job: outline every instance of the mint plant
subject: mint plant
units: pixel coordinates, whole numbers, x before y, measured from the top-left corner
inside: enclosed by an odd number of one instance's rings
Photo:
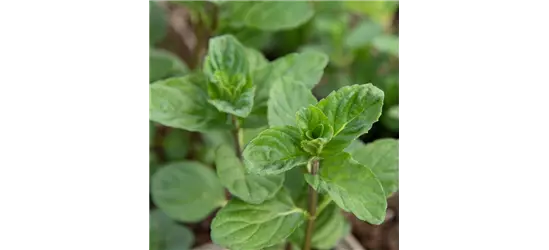
[[[259,50],[245,46],[234,35],[220,35],[209,39],[206,54],[197,68],[190,69],[167,51],[151,49],[150,88],[149,120],[170,128],[162,144],[166,149],[164,157],[172,162],[159,166],[151,156],[151,193],[154,204],[160,209],[151,214],[151,249],[189,249],[194,240],[186,227],[175,222],[190,223],[200,222],[219,208],[211,224],[211,238],[214,243],[232,249],[285,249],[289,245],[294,249],[331,249],[351,230],[341,211],[346,211],[371,224],[380,224],[384,221],[387,197],[398,190],[398,139],[381,139],[365,145],[358,138],[369,130],[380,118],[384,101],[384,92],[371,84],[350,85],[340,88],[318,102],[312,91],[321,79],[328,62],[326,54],[313,50],[292,53],[272,61],[267,60]],[[309,2],[218,2],[228,7],[221,14],[221,31],[242,27],[272,32],[298,26],[311,19],[314,12]],[[193,148],[188,145],[190,133],[200,133],[207,145],[202,159],[187,160],[185,155]],[[200,2],[181,2],[198,10],[198,17],[206,17]],[[280,13],[283,9],[295,13],[281,18],[264,12]],[[160,36],[151,34],[151,44],[158,42]],[[223,15],[239,11],[247,14]],[[151,142],[156,132],[151,126]],[[398,107],[396,117],[398,123]]]
[[[236,199],[231,201],[221,209],[212,223],[212,239],[218,244],[234,249],[260,249],[274,245],[288,238],[306,221],[305,233],[296,233],[290,240],[303,244],[303,249],[335,245],[341,236],[335,237],[333,241],[326,243],[326,238],[317,238],[313,242],[314,223],[317,217],[321,218],[322,212],[327,208],[326,214],[333,214],[335,206],[329,206],[332,201],[343,210],[351,212],[358,218],[373,224],[381,224],[385,216],[387,197],[397,190],[398,182],[398,162],[395,162],[398,145],[392,140],[384,141],[355,149],[350,152],[361,155],[361,163],[354,159],[350,153],[345,151],[355,139],[368,131],[381,115],[383,100],[383,92],[371,84],[355,85],[341,88],[318,102],[304,85],[298,81],[283,78],[272,88],[269,103],[269,124],[277,124],[265,130],[247,144],[243,152],[244,164],[248,172],[267,177],[278,176],[294,168],[301,168],[305,171],[301,177],[309,184],[308,193],[307,210],[293,203],[290,195],[285,192],[279,192],[275,198],[260,204],[249,204]],[[318,191],[326,196],[318,206]],[[377,177],[376,173],[383,177],[382,181]],[[336,221],[330,223],[344,225]],[[343,235],[345,226],[341,226]]]

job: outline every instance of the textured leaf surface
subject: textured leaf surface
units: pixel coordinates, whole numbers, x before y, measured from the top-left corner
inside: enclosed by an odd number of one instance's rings
[[[159,210],[155,210],[150,213],[150,250],[189,250],[194,243],[194,234],[186,227],[178,224],[173,221],[162,212]]]
[[[215,129],[226,129],[230,127],[230,121],[227,120],[226,114],[221,113],[213,106],[208,103],[208,97],[204,89],[206,82],[205,76],[197,75],[190,75],[183,77],[172,78],[156,82],[150,85],[149,112],[149,119],[169,127],[173,127],[193,131],[207,131]]]
[[[399,176],[398,170],[399,158],[398,154],[399,148],[399,144],[398,140],[390,138],[379,139],[353,151],[352,156],[355,160],[367,167],[372,171],[379,180],[387,196],[389,196],[398,190]]]
[[[275,82],[270,91],[270,96],[268,102],[268,116],[269,126],[273,127],[276,126],[284,126],[288,125],[295,126],[295,113],[301,108],[312,104],[313,105],[317,103],[316,99],[309,88],[305,87],[303,83],[297,81],[290,78],[282,77],[276,82]]]
[[[248,55],[244,46],[235,38],[231,35],[223,35],[210,39],[209,44],[208,53],[205,60],[204,71],[209,78],[208,90],[208,94],[210,98],[209,102],[213,105],[220,111],[236,115],[242,117],[246,117],[252,111],[255,88],[252,84],[251,78],[249,74]]]
[[[171,52],[159,49],[150,48],[149,63],[149,81],[151,82],[177,76],[182,76],[190,72],[187,66],[173,54]]]
[[[235,154],[235,152],[233,148],[227,145],[223,145],[217,150],[216,157],[216,170],[221,182],[231,193],[247,203],[259,204],[273,197],[282,187],[284,180],[284,175],[261,176],[253,174],[246,173],[244,166]]]
[[[159,169],[152,178],[152,198],[155,204],[172,219],[185,222],[197,222],[203,219],[215,209],[225,203],[224,191],[222,186],[214,172],[209,168],[201,163],[188,161],[170,163]]]
[[[334,130],[330,122],[325,114],[318,108],[314,106],[310,105],[310,106],[299,109],[295,116],[297,125],[300,130],[305,137],[310,140],[319,138],[323,138],[329,141],[333,135]]]
[[[276,245],[283,242],[290,235],[305,221],[305,211],[296,207],[288,194],[283,189],[274,198],[261,204],[248,204],[238,199],[233,199],[224,207],[218,212],[211,225],[211,238],[217,244],[231,249],[256,250]]]
[[[230,76],[241,74],[247,74],[249,70],[248,65],[247,54],[244,46],[232,35],[222,35],[209,39],[208,53],[205,58],[204,71],[208,76],[213,77],[216,71],[226,72]]]
[[[311,241],[312,246],[317,249],[333,249],[341,239],[350,233],[350,226],[337,206],[332,203],[317,217],[314,226],[314,231]],[[302,245],[305,237],[306,224],[302,224],[290,237],[291,241],[300,246]]]
[[[276,175],[298,166],[302,166],[306,165],[309,157],[299,146],[300,140],[300,135],[298,129],[294,127],[286,126],[284,127],[277,127],[268,129],[262,132],[247,145],[243,152],[245,161],[245,165],[249,172],[256,173],[262,175]]]
[[[328,61],[328,56],[320,52],[310,51],[299,53],[293,53],[280,58],[253,72],[252,76],[254,85],[256,85],[256,91],[254,99],[254,106],[252,112],[244,124],[245,127],[260,127],[268,124],[267,115],[268,106],[267,102],[269,98],[271,87],[275,85],[282,77],[303,83],[307,88],[312,89],[320,80]]]
[[[379,225],[384,221],[387,205],[385,193],[379,181],[370,169],[352,159],[350,155],[344,152],[329,158],[320,162],[320,171],[319,175],[314,176],[307,174],[306,181],[316,189],[321,189],[325,190],[335,203],[344,210],[351,212],[358,218],[372,224]]]
[[[248,11],[244,19],[244,23],[248,26],[255,27],[264,30],[274,31],[279,30],[290,29],[302,25],[314,16],[314,10],[310,3],[303,1],[276,1],[266,2],[268,1],[254,4]]]
[[[334,130],[334,136],[330,142],[323,148],[323,153],[336,153],[341,151],[347,147],[354,139],[365,133],[372,127],[373,123],[377,122],[381,114],[383,103],[384,94],[381,90],[371,84],[362,84],[343,87],[321,100],[317,105],[327,117]]]

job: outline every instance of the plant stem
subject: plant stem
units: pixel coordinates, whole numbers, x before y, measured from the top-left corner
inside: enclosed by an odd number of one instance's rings
[[[240,129],[240,124],[237,117],[233,115],[232,116],[232,121],[235,128],[234,127],[233,134],[234,142],[235,146],[235,150],[236,154],[240,160],[241,162],[242,160],[242,153],[241,155],[243,140],[243,135],[241,127]]]
[[[308,191],[308,212],[310,216],[308,220],[303,248],[303,250],[311,250],[311,243],[314,227],[314,222],[316,218],[317,201],[318,195],[315,189],[309,184]],[[310,174],[314,176],[316,175],[319,169],[319,160],[315,159],[312,163]]]

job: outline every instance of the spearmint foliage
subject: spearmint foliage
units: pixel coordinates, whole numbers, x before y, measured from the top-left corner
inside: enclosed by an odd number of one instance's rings
[[[327,249],[334,247],[340,239],[350,232],[350,226],[341,213],[341,209],[352,213],[358,218],[373,224],[383,223],[387,206],[386,199],[398,189],[398,140],[384,139],[365,145],[356,139],[366,133],[380,117],[384,100],[384,92],[371,84],[344,86],[318,102],[310,90],[319,82],[328,61],[326,54],[313,51],[290,54],[270,62],[258,51],[244,46],[233,35],[222,35],[210,39],[207,54],[199,71],[155,81],[150,86],[150,120],[168,127],[207,134],[230,133],[233,142],[220,142],[215,148],[213,159],[215,171],[203,163],[173,157],[178,161],[166,165],[156,171],[151,179],[151,192],[153,200],[163,213],[150,218],[158,222],[151,224],[151,236],[156,236],[154,244],[161,245],[167,242],[175,246],[183,243],[174,238],[159,239],[159,231],[180,232],[186,231],[175,223],[163,222],[167,218],[183,222],[199,222],[219,208],[211,225],[211,237],[214,243],[232,249],[281,249],[287,244],[308,249],[314,248]],[[248,25],[259,23],[252,14],[242,22]],[[177,152],[188,151],[176,141],[170,144]],[[224,194],[225,189],[232,193],[229,200]],[[274,30],[285,25],[272,23]],[[255,7],[262,4],[254,4],[249,11],[253,13]],[[279,3],[265,3],[275,6]]]

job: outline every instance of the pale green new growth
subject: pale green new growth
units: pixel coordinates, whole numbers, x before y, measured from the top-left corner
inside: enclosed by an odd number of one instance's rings
[[[152,178],[151,192],[154,203],[171,218],[178,221],[189,222],[197,222],[203,219],[215,209],[225,203],[225,198],[222,186],[212,170],[200,163],[188,161],[170,163],[159,169]]]
[[[328,59],[327,55],[319,52],[307,51],[309,52],[295,53],[289,54],[255,70],[252,74],[253,83],[256,87],[256,91],[254,99],[254,105],[251,113],[248,118],[244,121],[243,126],[253,128],[261,127],[268,124],[267,116],[268,102],[270,99],[270,91],[272,87],[278,85],[283,77],[285,81],[300,82],[308,89],[312,89],[321,79],[324,69],[327,65]],[[292,95],[289,91],[283,95]],[[313,95],[310,92],[304,96]],[[310,99],[310,97],[302,97],[305,99]],[[283,98],[279,96],[276,98]]]
[[[253,105],[255,89],[253,85],[249,70],[248,60],[261,60],[255,57],[249,57],[249,53],[243,45],[231,35],[224,35],[210,39],[208,53],[205,59],[204,72],[209,78],[208,87],[209,102],[216,107],[219,111],[235,115],[243,118],[248,116],[252,109]]]
[[[317,104],[317,107],[321,109],[327,117],[334,130],[334,137],[325,147],[323,152],[332,154],[340,152],[347,147],[350,143],[361,135],[365,133],[372,127],[373,123],[377,122],[381,114],[383,103],[384,94],[381,90],[371,84],[365,84],[361,85],[353,85],[344,87],[332,93]]]

